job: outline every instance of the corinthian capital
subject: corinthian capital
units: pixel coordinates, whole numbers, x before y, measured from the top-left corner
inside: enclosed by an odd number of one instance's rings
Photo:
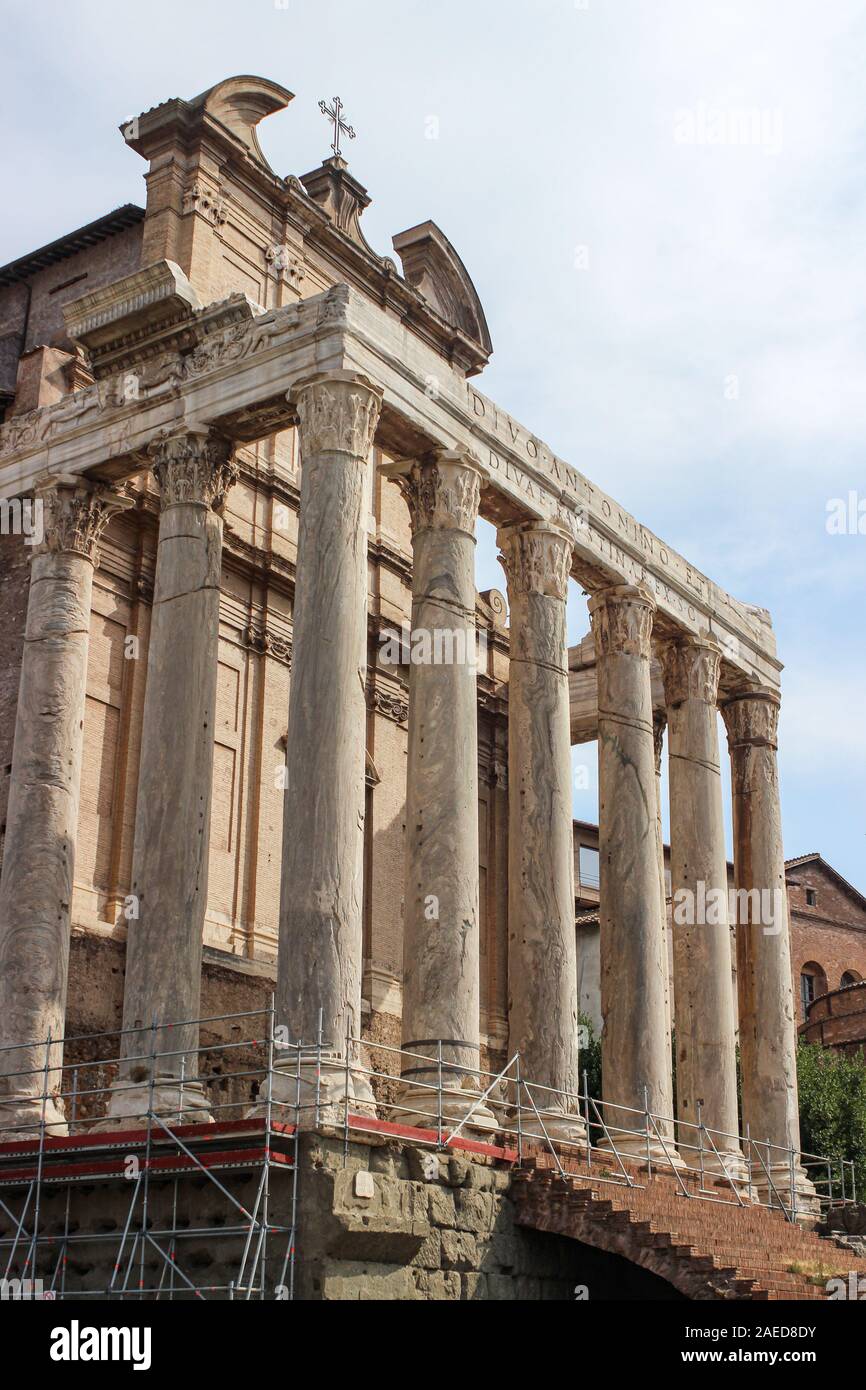
[[[324,452],[335,452],[366,460],[370,453],[381,408],[382,392],[363,376],[347,371],[338,371],[297,384],[289,395],[298,413],[301,459]]]
[[[514,593],[531,593],[566,600],[573,545],[571,537],[561,528],[540,523],[529,523],[506,527],[499,531],[497,537],[510,591]]]
[[[721,707],[730,749],[746,746],[778,748],[778,721],[781,700],[778,693],[767,688],[756,686],[737,694],[725,701]]]
[[[409,474],[398,478],[410,509],[413,534],[424,529],[461,530],[474,536],[480,500],[481,469],[471,458],[455,452],[442,451],[433,460],[416,463]]]
[[[659,645],[658,652],[661,663],[666,702],[669,707],[676,706],[690,699],[698,699],[709,705],[715,705],[717,701],[721,659],[721,649],[713,642],[684,635]]]
[[[637,656],[649,660],[651,649],[651,636],[656,603],[650,592],[641,586],[619,585],[602,590],[591,598],[588,606],[597,653],[601,655],[619,654]]]
[[[165,431],[147,449],[153,473],[160,490],[162,509],[179,504],[197,504],[220,510],[229,488],[237,478],[238,469],[232,455],[230,442],[212,431],[196,433],[187,430]]]
[[[69,479],[40,485],[36,493],[36,506],[42,509],[43,535],[35,553],[69,553],[81,555],[95,565],[98,561],[98,542],[111,517],[133,505],[133,500],[109,486],[84,479]]]

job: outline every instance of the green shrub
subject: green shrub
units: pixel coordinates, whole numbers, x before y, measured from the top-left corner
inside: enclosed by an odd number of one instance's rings
[[[804,1152],[853,1160],[859,1201],[866,1201],[866,1063],[859,1057],[847,1056],[818,1045],[801,1042],[798,1047],[798,1074],[801,1144]]]

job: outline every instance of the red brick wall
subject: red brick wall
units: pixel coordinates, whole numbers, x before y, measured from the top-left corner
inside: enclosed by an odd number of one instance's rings
[[[825,975],[827,990],[839,989],[843,972],[852,971],[866,980],[866,910],[818,864],[808,864],[789,872],[788,893],[791,916],[791,942],[792,968],[799,1022],[803,1022],[799,991],[800,974],[806,962],[820,965]],[[817,900],[813,907],[807,904],[807,888],[816,892]]]

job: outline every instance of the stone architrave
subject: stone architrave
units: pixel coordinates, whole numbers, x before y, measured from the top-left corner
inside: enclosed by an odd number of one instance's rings
[[[496,1123],[488,1107],[479,1104],[480,1028],[477,690],[475,603],[475,533],[480,491],[480,468],[471,458],[443,451],[432,460],[416,464],[402,482],[410,507],[413,537],[413,587],[407,778],[403,972],[403,1049],[416,1055],[401,1058],[403,1084],[397,1096],[399,1119],[416,1124],[438,1115],[449,1125],[467,1119],[474,1129],[491,1129]],[[436,1087],[442,1059],[443,1096],[422,1086]]]
[[[131,500],[80,477],[49,483],[37,492],[36,506],[42,508],[43,539],[33,554],[17,710],[0,897],[0,1043],[5,1050],[21,1041],[22,1047],[0,1052],[0,1139],[34,1138],[42,1120],[55,1135],[66,1130],[62,1060],[75,852],[80,793],[92,585],[99,536],[113,514],[131,505]],[[45,1045],[49,1035],[57,1042],[49,1049]]]
[[[237,473],[229,442],[215,433],[167,430],[148,450],[161,504],[143,718],[130,895],[133,909],[127,912],[127,943],[120,1069],[109,1098],[109,1124],[140,1122],[150,1109],[179,1123],[212,1118],[199,1077],[198,1058],[202,941],[206,908],[217,679],[223,521],[220,510]]]
[[[773,1185],[785,1203],[790,1202],[792,1179],[798,1203],[811,1207],[815,1191],[801,1164],[800,1149],[795,1020],[777,754],[780,699],[774,691],[751,686],[722,703],[731,759],[735,881],[737,894],[737,978],[743,1123],[752,1141],[752,1180],[763,1200],[774,1200]]]
[[[363,840],[365,785],[367,625],[367,509],[370,457],[381,404],[381,392],[362,375],[338,371],[302,382],[294,388],[302,461],[297,574],[293,621],[293,658],[289,712],[276,1001],[276,1020],[286,1042],[306,1048],[300,1069],[302,1125],[334,1117],[346,1101],[370,1109],[373,1095],[356,1044],[361,1031]],[[279,1057],[271,1101],[294,1106],[297,1094],[296,1051]],[[347,1069],[347,1038],[351,1055]]]
[[[570,730],[566,606],[573,541],[562,529],[533,523],[500,529],[498,538],[507,577],[510,613],[509,722],[509,871],[508,904],[509,1058],[519,1052],[522,1077],[533,1087],[531,1093],[548,1136],[572,1142],[585,1139],[585,1126],[580,1114],[580,1090]],[[522,1125],[532,1132],[542,1132],[525,1094],[521,1093]]]
[[[639,586],[613,586],[594,595],[588,604],[597,653],[598,697],[601,1006],[605,1118],[616,1148],[664,1163],[678,1163],[667,1118],[672,1116],[672,1083],[665,1006],[667,965],[659,880],[657,800],[650,670],[651,637],[655,604],[649,591]],[[660,1119],[647,1130],[644,1107]]]
[[[668,717],[670,819],[678,1139],[681,1154],[688,1165],[744,1177],[744,1162],[738,1139],[739,1130],[727,872],[717,722],[717,703],[721,653],[716,643],[684,636],[659,645]],[[697,1127],[704,1125],[709,1137]]]

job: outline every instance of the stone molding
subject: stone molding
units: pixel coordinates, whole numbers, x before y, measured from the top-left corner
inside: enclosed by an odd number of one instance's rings
[[[588,604],[592,629],[598,655],[618,654],[636,656],[649,661],[651,654],[651,638],[656,605],[651,593],[641,586],[617,585],[603,590],[592,596]]]
[[[764,688],[756,688],[740,693],[725,701],[720,708],[726,727],[729,746],[731,750],[741,747],[767,747],[775,751],[778,746],[778,723],[781,700],[775,692]]]
[[[409,506],[413,536],[423,530],[459,530],[474,536],[480,501],[481,469],[473,459],[455,452],[442,451],[432,460],[415,463],[409,474],[397,478]]]
[[[712,641],[696,641],[689,638],[677,638],[672,641],[658,644],[657,653],[661,664],[666,701],[669,706],[677,706],[689,699],[698,699],[711,706],[717,705],[719,680],[721,668],[721,649]]]
[[[106,486],[91,485],[83,480],[72,484],[59,483],[38,489],[37,499],[42,501],[45,511],[43,542],[35,549],[34,554],[79,554],[96,566],[99,558],[98,542],[107,524],[114,515],[133,506],[133,499]]]
[[[167,432],[148,446],[148,454],[155,479],[159,488],[162,509],[181,504],[201,505],[218,510],[223,506],[228,491],[238,476],[238,466],[232,456],[232,447],[229,441],[212,432],[197,434],[186,431]]]
[[[561,529],[532,524],[504,528],[498,534],[501,557],[506,572],[509,589],[519,593],[532,593],[566,601],[573,548],[572,538]]]
[[[362,376],[349,372],[336,372],[298,384],[291,393],[297,409],[302,460],[324,452],[337,452],[366,461],[370,454],[381,407],[382,391]]]

